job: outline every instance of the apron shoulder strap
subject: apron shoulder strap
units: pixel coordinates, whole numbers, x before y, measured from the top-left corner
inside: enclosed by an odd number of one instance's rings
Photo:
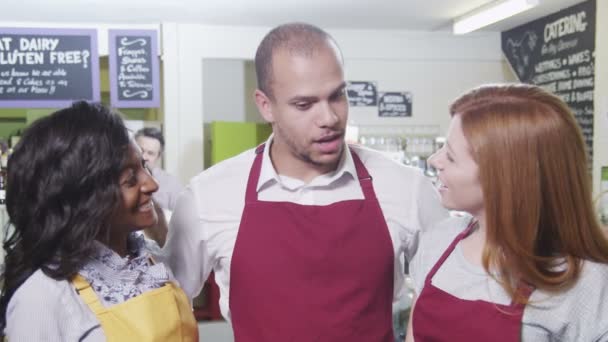
[[[515,295],[512,299],[510,305],[512,307],[524,307],[528,301],[532,293],[535,289],[535,286],[528,283],[522,280],[519,280]]]
[[[254,161],[250,170],[248,180],[245,197],[246,197],[246,203],[250,203],[257,202],[257,186],[260,174],[263,152],[265,147],[265,143],[258,146],[255,150],[255,156]]]
[[[425,281],[425,285],[430,284],[432,279],[436,273],[445,261],[453,251],[458,243],[472,232],[472,230],[476,227],[477,221],[475,220],[471,220],[465,230],[460,233],[451,243],[431,269],[427,275]]]
[[[87,305],[96,315],[106,310],[106,309],[100,301],[90,284],[84,277],[79,274],[77,274],[71,281],[80,297]]]
[[[364,165],[360,158],[349,144],[346,153],[350,152],[354,163],[357,174],[357,176],[365,198],[368,199],[376,199],[375,192],[373,186],[373,179]]]

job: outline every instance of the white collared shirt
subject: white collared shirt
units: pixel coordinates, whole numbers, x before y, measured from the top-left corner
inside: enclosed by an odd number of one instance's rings
[[[220,290],[220,307],[224,317],[230,321],[229,305],[230,264],[244,206],[246,187],[255,153],[253,149],[211,167],[192,179],[180,197],[170,223],[168,240],[159,258],[167,263],[190,299],[198,294],[211,271],[215,271],[215,280]],[[403,254],[409,261],[417,249],[419,231],[448,216],[448,212],[440,204],[438,195],[431,183],[419,170],[395,162],[375,151],[358,146],[351,146],[373,178],[374,190],[387,223],[395,254],[394,282],[394,297],[397,301],[404,291],[404,275]],[[364,198],[357,176],[354,162],[350,153],[344,153],[336,171],[316,177],[307,184],[300,180],[277,174],[270,159],[268,147],[263,152],[261,170],[257,186],[258,200],[276,202],[283,201],[306,205],[326,205],[341,201]],[[272,135],[265,145],[270,147]]]

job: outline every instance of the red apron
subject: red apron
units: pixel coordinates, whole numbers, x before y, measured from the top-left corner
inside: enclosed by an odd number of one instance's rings
[[[458,235],[434,266],[426,277],[424,286],[415,305],[413,320],[413,333],[415,342],[471,341],[514,342],[521,340],[521,323],[525,305],[513,302],[509,305],[503,305],[480,300],[466,300],[458,298],[434,286],[431,281],[437,271],[452,252],[457,244],[472,231],[473,223],[465,231]],[[532,291],[527,287],[520,287],[521,292],[527,299]]]
[[[258,200],[256,189],[261,167],[263,144],[258,149],[248,180],[245,205],[231,263],[229,308],[236,342],[330,342],[338,341],[361,342],[393,342],[392,313],[394,254],[390,235],[372,186],[372,179],[356,154],[352,153],[358,176],[365,198],[361,200],[348,200],[324,206],[314,205],[300,205],[288,202],[267,202]]]

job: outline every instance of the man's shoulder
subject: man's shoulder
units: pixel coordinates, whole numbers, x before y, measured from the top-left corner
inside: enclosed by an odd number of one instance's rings
[[[447,246],[461,233],[469,226],[474,219],[471,215],[462,213],[464,214],[452,214],[445,218],[436,222],[421,234],[421,239],[426,241],[430,245],[438,245]],[[440,250],[442,254],[445,248]]]
[[[194,188],[211,186],[212,187],[220,186],[228,183],[241,182],[247,180],[255,155],[255,149],[249,149],[237,155],[222,161],[206,169],[191,179],[188,185]]]
[[[374,177],[374,173],[380,172],[384,178],[388,178],[392,182],[403,182],[408,183],[426,178],[420,169],[405,165],[388,157],[380,152],[360,145],[353,144],[349,146],[354,153],[356,153],[360,160],[365,166],[370,174]]]

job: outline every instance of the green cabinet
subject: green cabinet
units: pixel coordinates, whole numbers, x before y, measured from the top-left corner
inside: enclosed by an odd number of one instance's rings
[[[269,124],[248,122],[235,122],[215,121],[210,123],[209,128],[210,140],[209,138],[210,148],[210,166],[236,155],[246,150],[254,147],[265,141],[273,131]]]

